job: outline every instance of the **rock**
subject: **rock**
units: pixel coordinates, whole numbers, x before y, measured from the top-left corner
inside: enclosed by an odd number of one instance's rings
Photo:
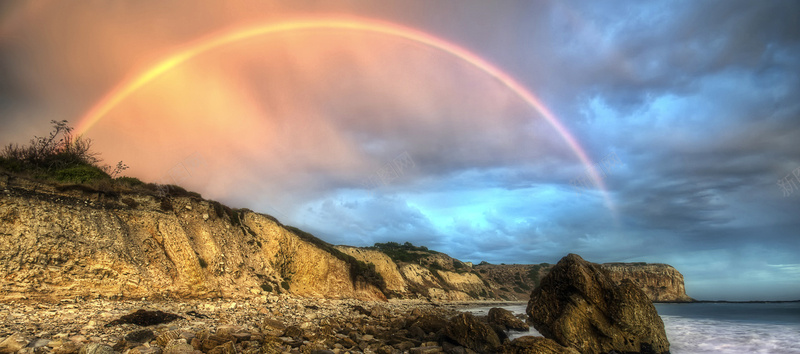
[[[286,328],[286,325],[282,322],[270,318],[266,318],[262,320],[260,327],[261,327],[262,332],[272,336],[278,336],[282,335]]]
[[[384,345],[377,349],[376,352],[378,354],[393,354],[395,353],[395,349],[391,346],[387,345]]]
[[[411,354],[427,354],[442,353],[442,347],[436,346],[431,346],[429,347],[419,347],[411,348],[410,351]]]
[[[69,340],[75,342],[82,343],[87,341],[87,339],[85,336],[81,335],[75,335],[68,338]]]
[[[156,338],[152,330],[148,329],[140,329],[127,333],[124,338],[126,342],[133,343],[141,343],[148,342],[154,338]]]
[[[303,333],[303,332],[299,327],[295,326],[291,326],[286,328],[284,332],[284,336],[289,337],[294,337],[292,338],[300,337]]]
[[[15,333],[10,336],[4,339],[0,344],[0,354],[6,354],[15,353],[25,347],[29,343],[20,333]]]
[[[77,354],[81,347],[81,344],[77,342],[69,341],[64,341],[61,345],[53,348],[50,354]]]
[[[505,309],[499,308],[491,308],[488,313],[488,320],[489,324],[494,324],[506,330],[528,331],[529,327],[525,322],[516,317],[509,311]]]
[[[542,337],[524,336],[515,339],[512,341],[504,345],[501,352],[505,354],[581,354],[575,349],[562,346],[553,340]]]
[[[130,346],[128,342],[123,338],[124,339],[120,340],[112,346],[112,349],[116,352],[124,352],[126,348],[128,348]]]
[[[408,335],[412,338],[421,340],[421,339],[425,337],[426,334],[425,331],[418,326],[416,325],[412,325],[408,330]]]
[[[422,329],[426,333],[435,333],[444,328],[449,324],[441,315],[433,313],[424,313],[414,321],[410,322],[409,327],[417,326]]]
[[[471,313],[463,313],[452,318],[446,327],[445,334],[451,339],[461,345],[480,353],[493,353],[501,346],[500,339],[492,328],[486,324],[479,322]]]
[[[141,354],[162,354],[163,351],[162,348],[153,346],[155,347],[141,347],[139,351],[140,353]]]
[[[395,345],[395,348],[401,351],[409,350],[414,347],[415,347],[415,344],[413,342],[409,341],[402,341],[402,342]]]
[[[215,335],[210,335],[203,341],[202,346],[202,351],[207,353],[211,350],[226,343],[227,342],[231,342],[235,340],[231,335],[227,334],[213,334]]]
[[[387,309],[383,306],[375,306],[371,309],[370,313],[370,317],[384,317],[389,315],[389,313]]]
[[[252,335],[251,333],[243,332],[237,332],[235,333],[231,333],[237,343],[248,341],[251,339]]]
[[[162,354],[163,351],[162,348],[156,346],[150,347],[139,346],[134,348],[127,352],[127,354]]]
[[[141,309],[127,315],[122,316],[118,319],[112,321],[105,325],[107,327],[128,323],[143,326],[148,326],[171,322],[183,317],[177,315],[160,311],[149,311]]]
[[[613,351],[628,353],[669,353],[669,344],[665,332],[663,323],[652,303],[642,291],[628,280],[616,285],[607,272],[598,265],[585,261],[579,255],[571,254],[562,259],[541,281],[540,286],[534,289],[526,311],[530,317],[536,329],[546,337],[554,340],[564,346],[575,348],[582,353],[607,353]]]
[[[229,341],[225,343],[214,348],[209,351],[208,350],[208,354],[236,354],[236,347],[233,341]]]
[[[88,343],[79,350],[78,354],[115,354],[111,346],[99,343]]]
[[[192,354],[196,351],[192,346],[186,343],[179,340],[174,340],[169,343],[167,347],[164,347],[163,354]]]
[[[38,348],[43,347],[48,345],[50,341],[49,339],[41,338],[37,338],[33,340],[27,345],[27,347],[34,348]]]
[[[334,352],[329,350],[320,349],[316,349],[316,350],[311,351],[311,354],[334,354]]]
[[[181,331],[175,330],[171,331],[169,331],[165,332],[157,337],[156,340],[157,344],[161,346],[162,347],[166,347],[168,343],[173,340],[181,338]]]

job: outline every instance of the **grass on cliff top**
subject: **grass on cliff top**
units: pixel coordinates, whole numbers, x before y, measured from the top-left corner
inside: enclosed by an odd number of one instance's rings
[[[384,253],[396,262],[405,262],[409,263],[414,262],[418,262],[419,260],[434,254],[438,254],[439,252],[431,250],[424,246],[415,246],[409,242],[406,242],[402,245],[396,242],[388,242],[386,243],[375,243],[371,249],[376,249]]]
[[[10,144],[6,145],[0,152],[0,167],[5,171],[43,181],[51,181],[65,183],[85,184],[101,180],[109,180],[127,167],[121,161],[115,169],[106,165],[102,165],[97,153],[91,151],[91,140],[72,134],[73,128],[67,125],[67,121],[52,121],[53,129],[47,136],[33,136],[28,145]]]
[[[54,121],[52,131],[46,136],[34,136],[27,145],[7,144],[0,152],[0,170],[18,176],[45,183],[55,184],[56,188],[61,191],[76,190],[91,193],[100,193],[117,197],[121,193],[139,193],[164,197],[172,197],[183,196],[201,198],[200,194],[188,191],[178,185],[159,185],[151,183],[145,183],[134,177],[118,176],[129,167],[120,160],[115,167],[103,164],[97,152],[92,151],[92,140],[75,134],[66,120]]]

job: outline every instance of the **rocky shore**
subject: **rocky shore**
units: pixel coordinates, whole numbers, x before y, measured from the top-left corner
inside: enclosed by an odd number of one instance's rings
[[[119,353],[133,354],[248,353],[436,353],[441,352],[458,353],[502,351],[503,328],[459,311],[469,305],[465,303],[436,304],[423,301],[398,301],[380,302],[302,298],[283,295],[257,297],[244,300],[207,300],[141,301],[63,299],[56,303],[18,301],[0,304],[0,353],[106,354]],[[120,319],[139,310],[156,311],[181,316],[174,321],[151,325],[120,323]],[[475,306],[487,303],[469,303]]]

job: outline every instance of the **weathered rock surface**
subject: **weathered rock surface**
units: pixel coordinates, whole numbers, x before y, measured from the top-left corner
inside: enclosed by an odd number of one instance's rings
[[[18,333],[16,333],[10,336],[9,336],[0,342],[0,353],[5,354],[11,353],[15,353],[25,347],[28,343],[28,341]]]
[[[153,195],[135,194],[121,196],[67,189],[0,174],[0,196],[0,301],[22,298],[55,299],[74,296],[124,298],[142,298],[249,297],[282,291],[301,296],[377,300],[386,298],[376,285],[357,281],[352,268],[345,260],[309,241],[275,221],[272,217],[245,210],[229,210],[215,202],[189,196],[158,197]],[[122,199],[131,199],[136,203],[123,203]]]
[[[579,354],[579,352],[573,348],[565,347],[550,339],[542,337],[527,336],[523,336],[503,345],[501,352],[505,354]]]
[[[691,302],[695,300],[686,295],[683,275],[672,266],[665,264],[629,263],[608,263],[600,265],[608,271],[615,283],[619,284],[625,279],[630,280],[646,294],[651,301],[656,302]]]
[[[479,321],[471,313],[463,313],[452,318],[446,328],[446,334],[450,339],[465,347],[473,350],[479,353],[495,353],[500,348],[501,344],[500,339],[495,331],[488,325]]]
[[[509,311],[505,309],[501,308],[491,308],[488,313],[488,322],[498,326],[505,330],[527,331],[530,326],[523,321],[516,317]]]
[[[425,257],[414,262],[397,262],[377,249],[327,245],[320,240],[311,240],[301,231],[282,225],[272,217],[247,210],[234,210],[189,194],[164,198],[146,194],[119,194],[93,191],[85,186],[60,186],[41,183],[0,172],[0,301],[19,299],[57,299],[74,296],[124,299],[215,298],[244,298],[283,293],[311,297],[383,300],[388,296],[398,298],[423,298],[435,301],[469,301],[478,299],[527,300],[530,292],[549,269],[551,265],[472,265],[438,252],[425,253]],[[685,298],[682,275],[670,267],[659,265],[651,267],[636,265],[608,265],[616,280],[631,278],[655,301],[680,301]],[[380,276],[380,280],[359,275],[365,268]],[[348,257],[364,263],[358,266],[349,263]]]
[[[371,263],[375,265],[376,269],[382,276],[386,285],[386,290],[399,294],[404,294],[408,293],[407,285],[405,280],[400,272],[396,263],[392,259],[382,252],[376,250],[346,246],[335,246],[338,250],[359,260],[366,263]]]
[[[606,270],[599,265],[585,261],[579,255],[571,254],[562,259],[541,281],[541,285],[534,290],[528,303],[527,312],[536,329],[546,337],[554,340],[564,346],[575,348],[582,353],[607,353],[613,351],[628,353],[669,353],[669,346],[662,321],[652,303],[642,291],[629,281],[623,281],[621,285],[616,284]]]

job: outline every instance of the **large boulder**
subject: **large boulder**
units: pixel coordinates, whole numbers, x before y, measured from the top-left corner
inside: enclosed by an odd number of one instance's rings
[[[502,308],[491,308],[488,313],[488,321],[490,325],[496,325],[505,330],[527,331],[529,329],[529,325],[513,315],[510,311]]]
[[[469,313],[462,313],[452,318],[447,325],[446,330],[446,336],[460,345],[473,350],[479,353],[493,353],[497,352],[501,345],[500,339],[495,331],[488,325],[481,322]]]
[[[616,285],[607,272],[597,264],[587,262],[577,255],[571,254],[562,259],[541,281],[540,285],[533,291],[526,311],[537,330],[546,337],[554,340],[564,346],[575,348],[582,353],[608,353],[612,351],[627,353],[669,353],[669,343],[666,336],[663,323],[652,303],[642,291],[628,280]]]
[[[0,341],[0,353],[4,354],[11,353],[15,353],[25,347],[29,343],[20,333],[15,333],[11,335]]]

